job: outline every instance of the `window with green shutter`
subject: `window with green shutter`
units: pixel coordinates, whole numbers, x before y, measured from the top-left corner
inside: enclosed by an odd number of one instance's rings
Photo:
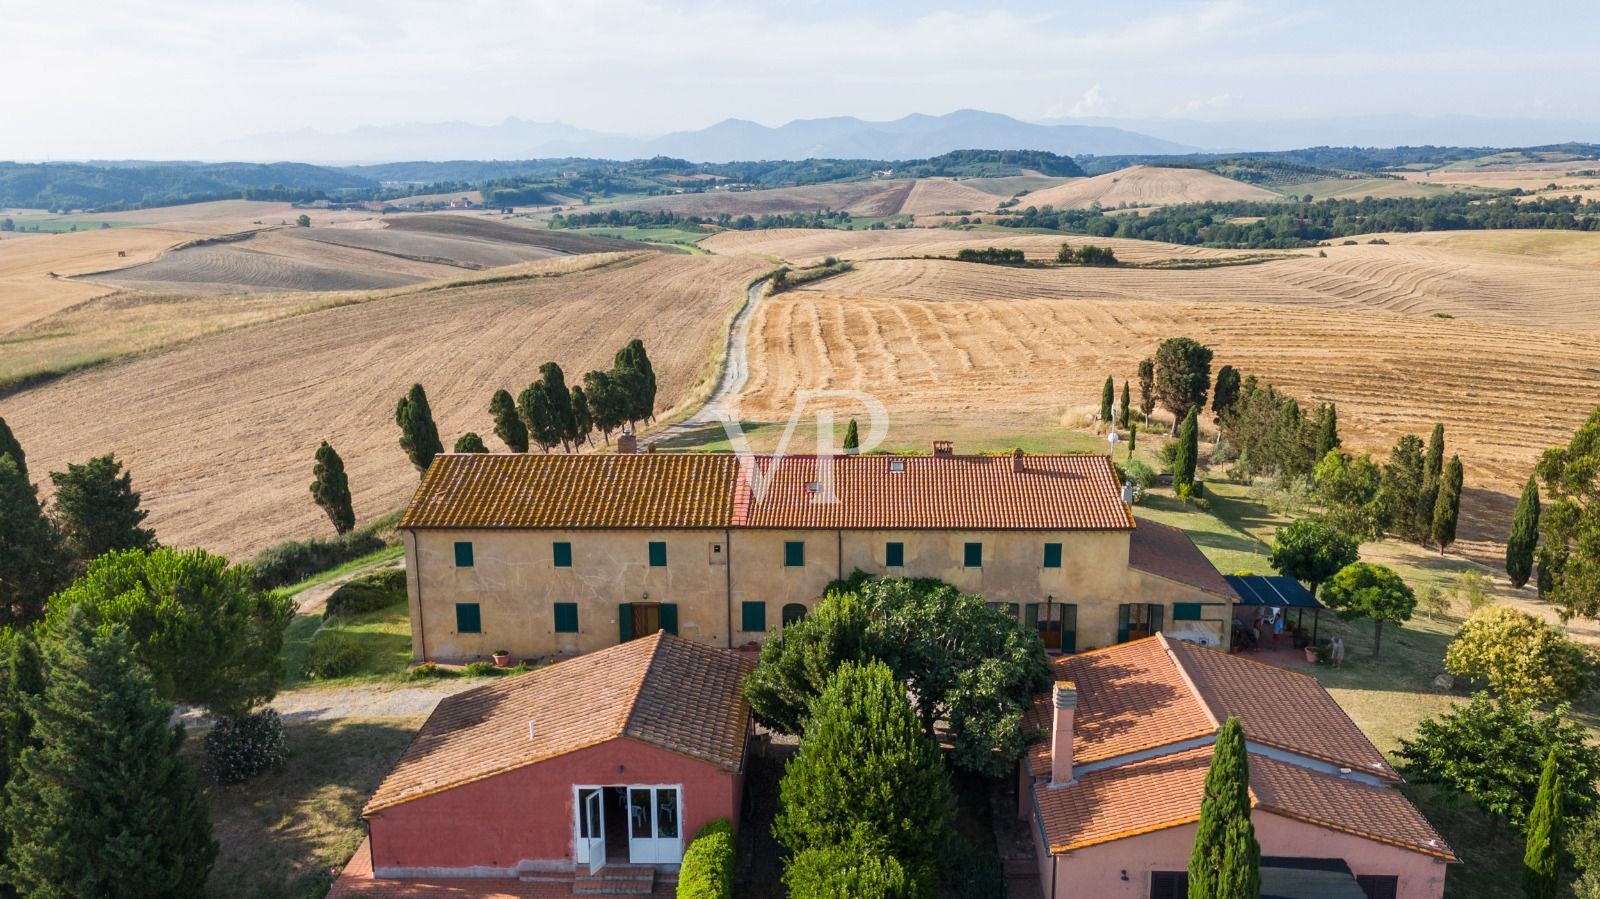
[[[554,603],[554,625],[556,633],[579,633],[578,612],[578,607],[576,603]]]
[[[556,567],[572,567],[572,546],[570,542],[555,542],[552,544],[553,558],[553,565]]]
[[[803,567],[805,563],[805,545],[803,541],[785,541],[784,546],[784,567]]]
[[[459,568],[469,568],[474,566],[474,557],[473,544],[468,541],[459,541],[454,543],[455,566]]]
[[[456,630],[458,634],[477,634],[482,632],[480,607],[479,603],[457,603],[455,607],[456,617]]]
[[[1201,610],[1205,604],[1194,602],[1174,602],[1172,617],[1174,621],[1197,621],[1202,619]]]
[[[650,567],[667,567],[667,544],[662,541],[651,541],[648,545],[648,557]]]
[[[765,632],[767,628],[766,623],[766,605],[764,601],[747,601],[742,603],[741,630],[748,632]]]
[[[1044,543],[1043,562],[1043,568],[1062,568],[1062,543]]]
[[[963,565],[968,568],[981,568],[983,564],[983,545],[979,542],[969,542],[964,544]]]
[[[887,542],[885,545],[885,563],[886,567],[904,567],[904,542]]]
[[[659,615],[660,629],[672,635],[678,635],[678,606],[674,603],[661,603],[659,609]]]

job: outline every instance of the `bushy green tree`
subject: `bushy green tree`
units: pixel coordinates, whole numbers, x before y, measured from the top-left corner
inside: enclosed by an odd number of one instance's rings
[[[33,721],[31,712],[32,704],[44,691],[43,663],[31,635],[0,627],[0,897],[11,899],[17,895],[10,885],[6,872],[9,849],[9,835],[4,823],[7,800],[7,785],[18,771],[23,750],[37,743],[32,739]]]
[[[719,819],[706,825],[697,832],[684,850],[679,873],[676,899],[733,899],[735,856],[734,834],[727,819]]]
[[[625,420],[631,423],[653,420],[657,388],[655,372],[642,341],[636,338],[631,341],[615,354],[612,378],[621,385],[625,403]]]
[[[860,441],[858,424],[855,418],[852,417],[848,422],[843,439],[843,449],[846,454],[853,455],[859,450]]]
[[[1312,478],[1315,489],[1325,508],[1324,518],[1330,527],[1357,543],[1380,539],[1386,526],[1385,510],[1380,497],[1382,478],[1380,469],[1367,453],[1350,456],[1337,449],[1329,451],[1313,469]]]
[[[125,549],[143,549],[155,545],[155,536],[152,530],[140,527],[148,513],[140,508],[141,495],[132,489],[131,476],[110,453],[81,464],[68,464],[66,472],[51,472],[50,477],[56,488],[54,503],[57,518],[70,545],[79,559],[89,560],[109,551]]]
[[[460,454],[487,454],[489,451],[482,439],[476,432],[466,432],[454,442],[452,452]]]
[[[1380,495],[1386,521],[1402,538],[1412,542],[1420,543],[1427,539],[1431,524],[1431,515],[1424,519],[1420,514],[1425,465],[1422,440],[1414,435],[1402,436],[1391,451],[1389,461],[1383,468]]]
[[[571,404],[571,395],[564,378],[564,373],[558,364],[550,361],[540,366],[540,382],[545,394],[545,401],[551,417],[551,434],[555,439],[551,443],[559,442],[568,453],[573,450],[572,442],[576,430]]]
[[[1452,456],[1437,483],[1435,504],[1431,518],[1431,538],[1442,554],[1446,548],[1455,541],[1460,509],[1460,501],[1464,478],[1463,467],[1458,456]]]
[[[1530,476],[1519,499],[1506,547],[1506,570],[1513,587],[1522,588],[1532,575],[1534,558],[1539,536],[1540,498],[1536,477]]]
[[[123,627],[132,643],[132,652],[151,672],[162,695],[175,702],[203,707],[223,716],[242,714],[273,697],[281,678],[280,654],[285,629],[293,613],[293,602],[288,596],[254,591],[247,567],[229,565],[226,559],[199,549],[181,552],[166,547],[150,551],[130,550],[111,552],[91,562],[84,575],[51,599],[46,622],[51,633],[64,633],[75,618],[75,609],[83,607],[88,620],[104,630]]]
[[[1553,752],[1558,759],[1563,809],[1575,818],[1587,816],[1596,808],[1596,778],[1600,776],[1600,749],[1589,742],[1587,729],[1570,718],[1570,707],[1559,704],[1551,714],[1540,714],[1531,702],[1494,701],[1487,693],[1477,693],[1469,703],[1419,723],[1414,739],[1401,739],[1398,754],[1408,780],[1438,783],[1472,796],[1488,811],[1503,817],[1519,830],[1525,827],[1537,793],[1542,762]]]
[[[620,386],[610,373],[602,371],[591,371],[584,375],[584,388],[595,428],[601,431],[604,439],[608,444],[611,432],[621,427],[627,420],[627,403]]]
[[[327,441],[323,441],[315,453],[314,479],[309,488],[315,503],[326,513],[337,534],[347,533],[354,528],[355,520],[350,490],[342,459]]]
[[[1249,760],[1242,727],[1237,717],[1230,717],[1219,731],[1206,777],[1195,841],[1188,867],[1188,896],[1192,899],[1258,899],[1261,894],[1260,871],[1260,848],[1254,834],[1249,791]]]
[[[57,528],[45,515],[33,484],[28,481],[13,458],[8,454],[0,456],[0,627],[28,624],[41,617],[46,599],[64,580],[67,572],[68,556]]]
[[[22,751],[19,770],[8,785],[4,822],[11,844],[11,876],[20,894],[37,899],[200,897],[218,850],[193,771],[179,753],[184,737],[182,726],[172,723],[173,708],[135,659],[130,640],[121,626],[98,631],[84,614],[71,617],[45,648],[48,676],[43,695],[28,703],[35,744]]]
[[[526,425],[520,415],[515,401],[509,392],[503,388],[496,391],[491,400],[489,410],[494,420],[496,436],[514,453],[527,453],[529,446],[529,437]]]
[[[1574,702],[1582,699],[1594,687],[1595,661],[1590,651],[1530,614],[1505,606],[1491,606],[1475,613],[1457,633],[1450,644],[1444,660],[1446,670],[1457,677],[1485,680],[1498,696],[1513,701]]]
[[[1541,773],[1538,790],[1528,822],[1522,877],[1524,899],[1557,899],[1564,831],[1561,784],[1557,757],[1553,749],[1546,757]]]
[[[589,444],[594,427],[593,414],[589,405],[586,391],[581,385],[573,385],[570,389],[570,400],[573,424],[572,437],[575,448]]]
[[[1154,394],[1163,406],[1173,412],[1175,422],[1182,420],[1192,408],[1204,408],[1210,384],[1210,366],[1213,351],[1198,342],[1186,337],[1165,339],[1158,347],[1154,362]]]
[[[561,441],[562,425],[558,412],[551,402],[550,392],[542,378],[528,385],[518,396],[518,408],[526,426],[531,442],[539,446],[546,453]]]
[[[882,662],[844,663],[816,699],[797,753],[789,763],[780,784],[780,808],[773,825],[774,836],[792,853],[846,845],[864,833],[881,842],[886,856],[898,860],[915,886],[912,896],[931,897],[936,886],[942,850],[955,813],[954,797],[937,744],[920,729],[902,683]]]
[[[1219,419],[1227,413],[1240,398],[1241,376],[1238,370],[1230,365],[1224,365],[1217,373],[1212,394],[1212,411]]]
[[[1299,519],[1280,529],[1274,535],[1269,562],[1281,573],[1305,583],[1314,595],[1321,584],[1358,559],[1358,548],[1355,541],[1340,533],[1326,522],[1316,519]]]
[[[400,445],[418,472],[424,474],[437,454],[443,452],[443,445],[433,418],[425,391],[421,384],[414,384],[405,396],[398,402],[396,410],[396,421],[401,431]]]
[[[1192,488],[1194,483],[1198,459],[1198,434],[1197,407],[1190,407],[1184,418],[1176,439],[1172,466],[1173,486],[1182,495]]]
[[[1542,545],[1538,553],[1540,594],[1567,616],[1600,616],[1600,408],[1596,409],[1565,446],[1557,446],[1544,452],[1536,471],[1544,485],[1547,502],[1539,516]]]
[[[1336,406],[1332,403],[1327,403],[1320,408],[1318,419],[1318,431],[1316,443],[1316,457],[1320,459],[1325,458],[1328,453],[1340,449],[1341,441],[1338,430],[1337,413]]]
[[[825,597],[812,613],[792,623],[762,643],[757,667],[744,681],[744,691],[757,720],[765,726],[787,734],[801,734],[812,702],[842,663],[870,659],[873,651],[868,641],[869,618],[866,606],[854,592],[835,592]]]
[[[848,843],[808,848],[791,856],[784,866],[783,881],[790,899],[918,899],[928,893],[927,885],[913,880],[898,860],[885,852],[871,836],[853,837]]]
[[[1380,656],[1382,628],[1386,622],[1398,625],[1410,619],[1417,603],[1414,592],[1394,571],[1384,566],[1371,563],[1354,562],[1338,572],[1323,588],[1321,598],[1326,606],[1337,611],[1344,619],[1367,618],[1374,622],[1374,657]]]
[[[0,455],[10,455],[23,477],[27,477],[26,457],[22,447],[3,417],[0,417]]]

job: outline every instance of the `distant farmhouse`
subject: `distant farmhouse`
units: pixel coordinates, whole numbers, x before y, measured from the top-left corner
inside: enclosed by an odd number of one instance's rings
[[[874,576],[937,577],[1007,610],[1040,633],[1048,650],[1071,653],[1165,632],[1208,645],[1225,647],[1236,593],[1182,531],[1133,519],[1110,460],[1101,454],[961,456],[942,443],[932,456],[744,457],[728,454],[445,454],[435,459],[400,524],[407,558],[414,659],[453,662],[484,658],[501,649],[518,658],[539,659],[588,653],[661,630],[711,645],[736,648],[754,643],[812,611],[830,583],[860,570]]]

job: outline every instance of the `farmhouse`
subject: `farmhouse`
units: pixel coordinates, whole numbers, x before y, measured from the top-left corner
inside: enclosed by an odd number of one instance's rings
[[[455,661],[482,658],[501,650],[525,659],[588,653],[661,630],[713,646],[744,647],[809,613],[831,582],[860,570],[875,576],[933,577],[979,595],[1038,630],[1049,650],[1069,653],[1167,632],[1210,645],[1223,645],[1236,594],[1181,530],[1134,520],[1108,457],[1093,454],[960,456],[942,442],[931,456],[738,456],[730,454],[442,454],[432,463],[402,520],[415,660]]]
[[[1418,810],[1395,788],[1401,778],[1314,678],[1160,635],[1054,661],[1057,682],[1052,694],[1038,697],[1026,723],[1049,730],[1049,739],[1033,746],[1019,765],[1019,812],[1030,819],[1045,895],[1179,899],[1187,894],[1186,874],[1213,744],[1221,723],[1232,715],[1241,719],[1249,755],[1252,821],[1262,849],[1263,895],[1336,899],[1439,899],[1453,852]]]
[[[546,895],[529,884],[572,884],[572,892],[651,892],[659,870],[674,871],[691,836],[717,818],[738,826],[751,717],[740,687],[754,662],[741,654],[660,633],[443,699],[363,810],[370,836],[331,895]]]

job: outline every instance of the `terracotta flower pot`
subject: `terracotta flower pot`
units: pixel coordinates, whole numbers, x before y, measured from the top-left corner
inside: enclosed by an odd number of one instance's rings
[[[1311,646],[1306,646],[1304,649],[1305,659],[1308,664],[1316,664],[1319,660],[1315,647]]]
[[[493,665],[497,668],[506,668],[511,666],[511,657],[509,653],[498,651],[492,654]]]

